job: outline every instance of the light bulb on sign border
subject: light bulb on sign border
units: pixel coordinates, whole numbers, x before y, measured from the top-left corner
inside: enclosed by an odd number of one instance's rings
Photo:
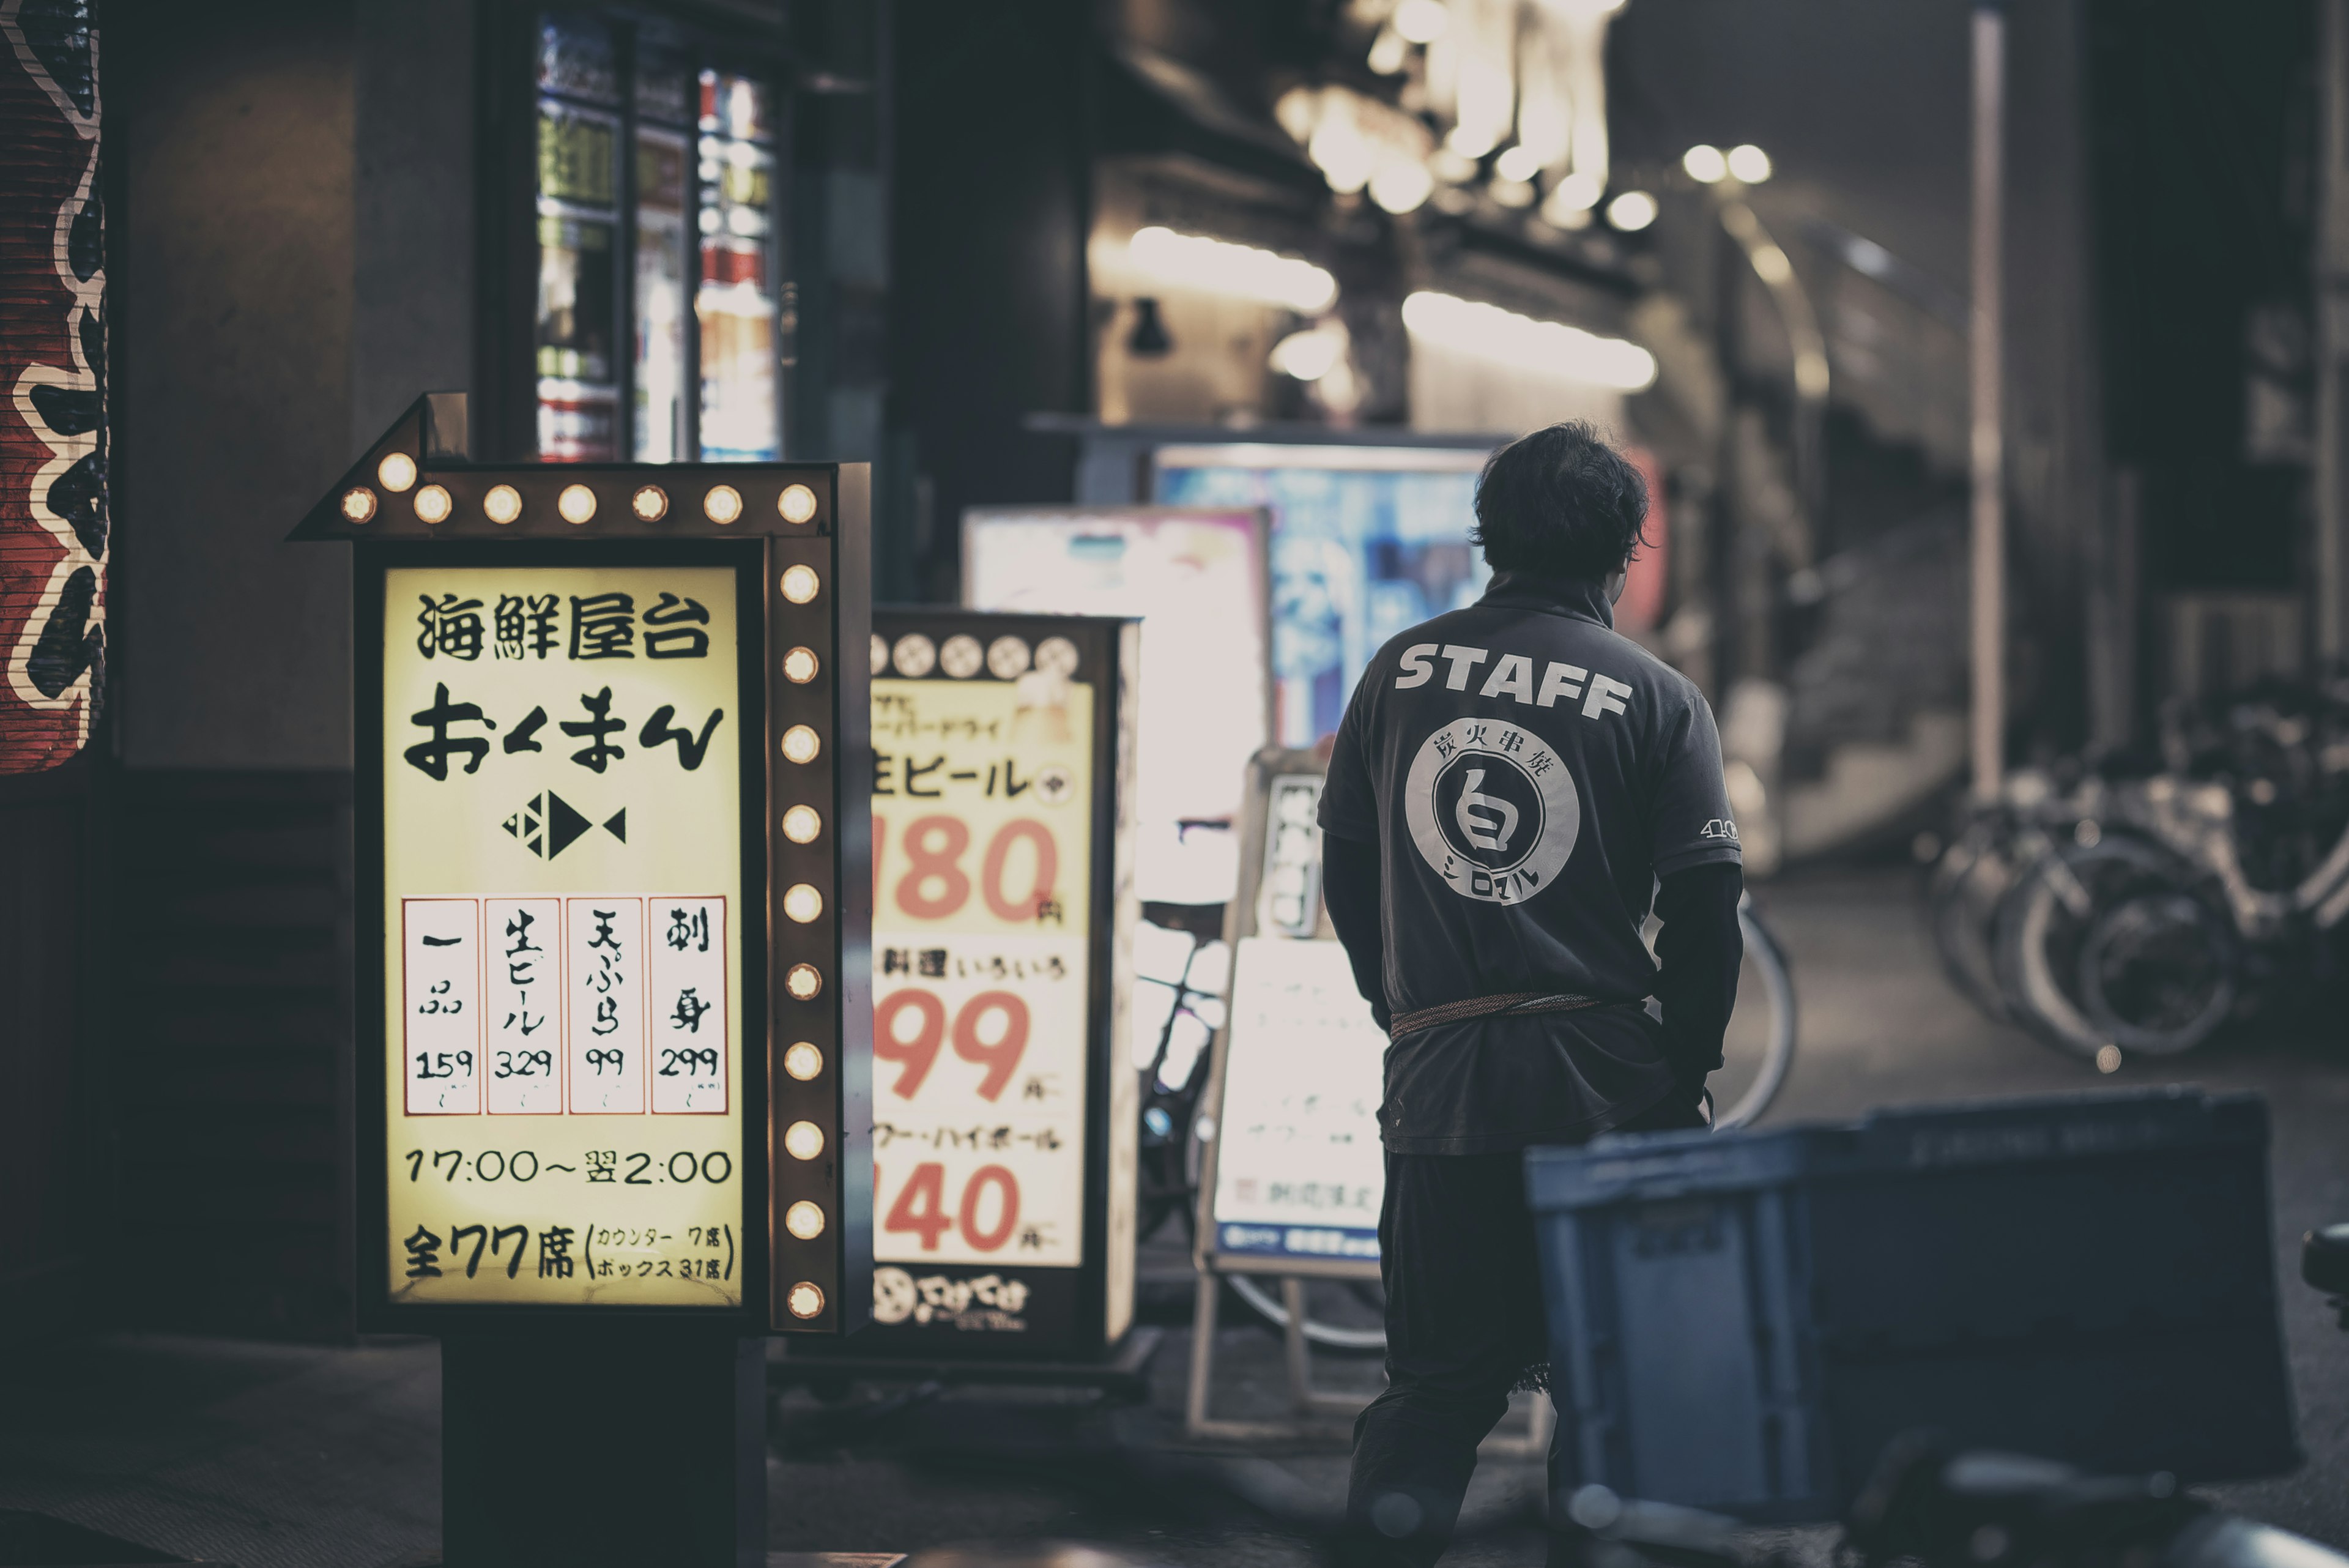
[[[501,483],[492,487],[484,496],[482,504],[484,515],[494,524],[501,525],[510,524],[518,519],[523,510],[523,502],[520,493],[512,485]]]
[[[374,492],[365,487],[354,487],[345,493],[341,501],[341,510],[344,516],[352,523],[364,524],[371,520],[377,512],[378,503]]]
[[[824,1303],[823,1292],[812,1282],[801,1281],[792,1287],[787,1297],[788,1309],[794,1316],[804,1320],[812,1319],[822,1314]]]
[[[791,1204],[785,1213],[785,1227],[791,1235],[801,1241],[812,1241],[822,1235],[825,1228],[825,1218],[823,1209],[813,1202],[802,1199]]]
[[[450,492],[443,486],[434,483],[425,485],[417,491],[412,503],[414,511],[419,520],[429,525],[435,525],[447,520],[454,508]]]
[[[384,489],[396,493],[403,493],[415,483],[418,477],[418,467],[413,458],[407,453],[395,452],[385,456],[378,464],[377,477]]]
[[[791,603],[803,605],[812,601],[820,591],[821,581],[814,569],[804,565],[795,565],[784,570],[779,580],[779,588],[783,597]]]
[[[593,520],[596,511],[596,499],[594,492],[585,485],[574,483],[564,488],[557,498],[557,512],[565,521],[576,526]]]
[[[823,1130],[812,1121],[801,1120],[792,1123],[787,1127],[783,1139],[785,1150],[793,1158],[805,1161],[819,1158],[824,1150],[825,1141]]]
[[[823,1060],[822,1051],[812,1043],[802,1041],[792,1044],[784,1054],[783,1068],[787,1075],[796,1081],[808,1082],[817,1078],[823,1071]]]
[[[812,490],[805,484],[794,483],[784,488],[778,498],[779,514],[787,523],[802,524],[812,520],[817,509],[817,499]]]

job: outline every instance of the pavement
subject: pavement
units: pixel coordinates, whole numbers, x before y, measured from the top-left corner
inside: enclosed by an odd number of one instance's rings
[[[439,1354],[430,1341],[391,1341],[331,1347],[99,1334],[60,1342],[0,1367],[0,1510],[24,1510],[168,1554],[264,1568],[417,1568],[438,1560]],[[787,1393],[770,1422],[770,1547],[780,1552],[913,1552],[970,1542],[1073,1542],[1141,1563],[1306,1565],[1342,1500],[1346,1461],[1341,1442],[1216,1450],[1181,1438],[1190,1287],[1183,1249],[1170,1237],[1145,1250],[1143,1311],[1168,1328],[1146,1405],[1112,1407],[1064,1393],[858,1389],[843,1404]],[[2349,1044],[2252,1030],[2178,1064],[2130,1063],[2108,1079],[1973,1012],[1940,977],[1909,874],[1880,869],[1805,874],[1764,889],[1764,912],[1791,955],[1803,1009],[1802,1048],[1770,1122],[1847,1117],[1877,1106],[2172,1082],[2264,1091],[2274,1115],[2273,1194],[2283,1309],[2306,1464],[2293,1476],[2209,1490],[2224,1504],[2349,1551],[2349,1336],[2293,1273],[2301,1232],[2349,1213]],[[1449,1564],[1478,1568],[1540,1563],[1538,1467],[1491,1460],[1481,1467]],[[1275,1415],[1286,1388],[1278,1341],[1234,1309],[1217,1340],[1219,1415]],[[1376,1386],[1375,1362],[1323,1357],[1316,1372],[1326,1386],[1366,1394]],[[1805,1563],[1828,1560],[1824,1532],[1774,1538]]]

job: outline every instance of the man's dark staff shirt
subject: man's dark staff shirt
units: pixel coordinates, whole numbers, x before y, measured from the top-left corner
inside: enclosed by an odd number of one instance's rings
[[[1478,603],[1409,629],[1381,648],[1361,677],[1336,738],[1319,816],[1324,833],[1380,849],[1385,1003],[1396,1014],[1503,992],[1566,992],[1621,1005],[1447,1024],[1407,1033],[1389,1046],[1381,1122],[1385,1147],[1398,1153],[1460,1154],[1503,1151],[1549,1139],[1587,1137],[1653,1105],[1673,1086],[1661,1026],[1639,1003],[1655,990],[1658,969],[1640,937],[1658,877],[1741,857],[1712,711],[1693,684],[1611,627],[1610,605],[1599,585],[1503,576]]]

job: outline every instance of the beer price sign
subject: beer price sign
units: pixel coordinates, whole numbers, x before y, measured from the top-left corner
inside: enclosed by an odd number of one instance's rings
[[[1122,691],[1133,669],[1134,623],[1116,619],[999,616],[952,610],[889,610],[877,614],[870,653],[873,749],[874,1324],[885,1343],[955,1338],[958,1353],[1085,1354],[1122,1336],[1131,1314],[1134,1085],[1112,1048],[1133,895],[1118,809],[1131,746]]]
[[[836,1332],[862,1320],[868,1287],[865,805],[860,767],[865,705],[862,471],[744,465],[480,468],[435,455],[422,408],[384,441],[298,535],[358,543],[362,1321],[374,1327],[427,1327],[458,1314],[628,1310],[725,1316],[748,1326]]]

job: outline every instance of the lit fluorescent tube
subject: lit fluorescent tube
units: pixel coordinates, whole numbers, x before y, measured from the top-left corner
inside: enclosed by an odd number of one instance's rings
[[[1408,332],[1475,358],[1570,380],[1627,391],[1645,390],[1657,378],[1657,362],[1651,353],[1635,344],[1594,334],[1565,324],[1536,319],[1495,306],[1428,291],[1411,293],[1402,308]]]
[[[1251,299],[1312,316],[1327,309],[1337,297],[1337,283],[1329,272],[1306,261],[1251,246],[1188,234],[1154,225],[1137,230],[1129,243],[1129,256],[1137,268],[1168,284]]]

